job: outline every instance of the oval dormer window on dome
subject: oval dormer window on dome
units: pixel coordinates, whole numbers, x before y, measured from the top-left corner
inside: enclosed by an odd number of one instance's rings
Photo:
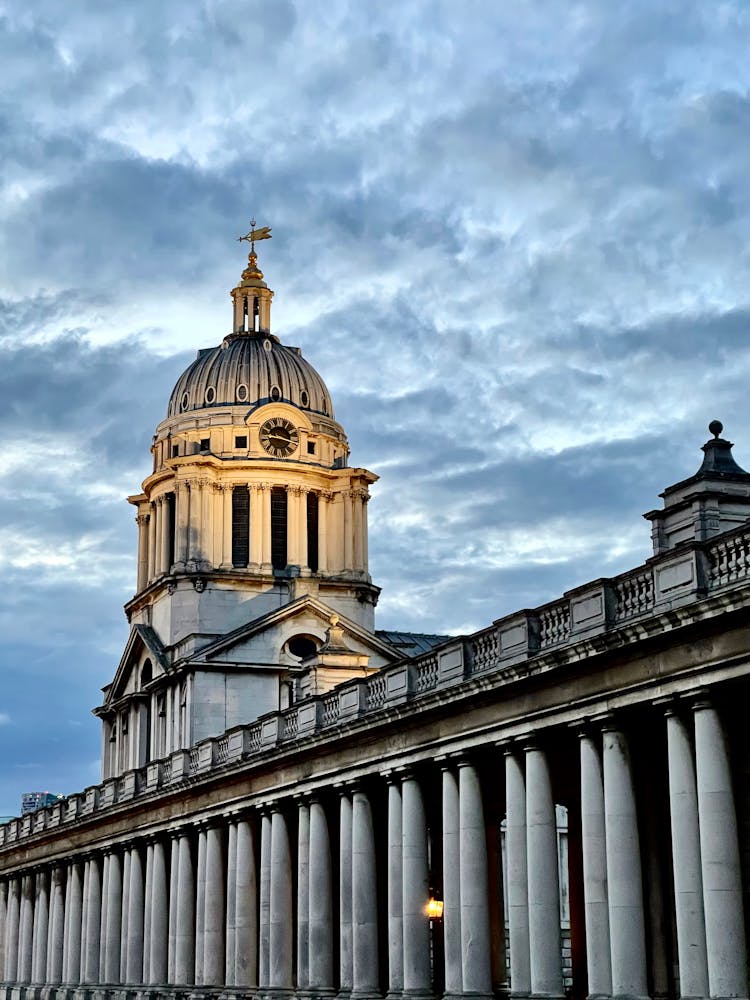
[[[216,398],[216,389],[212,386],[208,386],[205,391],[205,400],[206,404],[210,405],[214,403]]]
[[[181,399],[180,407],[182,411],[188,410],[189,402],[189,394],[186,392],[184,392]]]
[[[309,398],[308,393],[303,389],[300,394],[300,402],[301,406],[307,408],[309,405]]]
[[[275,402],[280,400],[282,398],[281,389],[275,385],[270,388],[270,399]]]
[[[246,384],[242,383],[237,386],[236,391],[236,397],[239,402],[243,403],[248,400],[248,388]]]

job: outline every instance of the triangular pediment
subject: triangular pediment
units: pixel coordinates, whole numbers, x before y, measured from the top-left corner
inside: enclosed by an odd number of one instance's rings
[[[305,595],[292,602],[238,628],[205,646],[190,659],[191,665],[216,668],[234,663],[238,665],[278,666],[285,663],[283,651],[290,638],[297,634],[308,635],[322,644],[332,617],[336,615],[343,630],[347,644],[354,651],[369,655],[375,667],[397,661],[398,652],[374,634],[315,597]]]
[[[167,660],[163,646],[155,632],[150,626],[139,624],[132,626],[123,654],[112,682],[103,689],[105,703],[96,711],[97,715],[105,711],[123,697],[134,692],[140,682],[140,674],[145,660],[150,660],[154,677],[167,670]]]

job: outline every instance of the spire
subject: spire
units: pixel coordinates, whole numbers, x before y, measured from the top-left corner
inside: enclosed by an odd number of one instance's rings
[[[251,246],[247,266],[242,272],[240,284],[233,289],[231,293],[234,305],[233,314],[233,333],[237,335],[270,334],[270,309],[273,293],[263,279],[263,273],[258,266],[255,242],[271,238],[271,227],[255,228],[257,222],[253,218],[250,223],[250,231],[236,240],[249,242]]]

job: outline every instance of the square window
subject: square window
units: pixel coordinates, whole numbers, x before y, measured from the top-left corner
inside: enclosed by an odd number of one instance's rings
[[[175,444],[172,445],[171,457],[178,457],[179,453],[179,445]]]
[[[235,448],[240,449],[247,449],[247,435],[235,435]]]
[[[206,452],[210,450],[210,437],[205,439],[201,439],[200,444],[200,449],[202,452]]]
[[[307,445],[307,450],[308,454],[315,454],[315,443],[308,440]]]

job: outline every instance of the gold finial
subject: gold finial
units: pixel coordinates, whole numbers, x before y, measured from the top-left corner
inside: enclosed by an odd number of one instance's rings
[[[271,227],[263,227],[256,229],[256,221],[254,218],[250,220],[250,232],[247,234],[238,238],[237,241],[245,241],[251,243],[251,254],[255,255],[255,242],[258,241],[271,238]]]

